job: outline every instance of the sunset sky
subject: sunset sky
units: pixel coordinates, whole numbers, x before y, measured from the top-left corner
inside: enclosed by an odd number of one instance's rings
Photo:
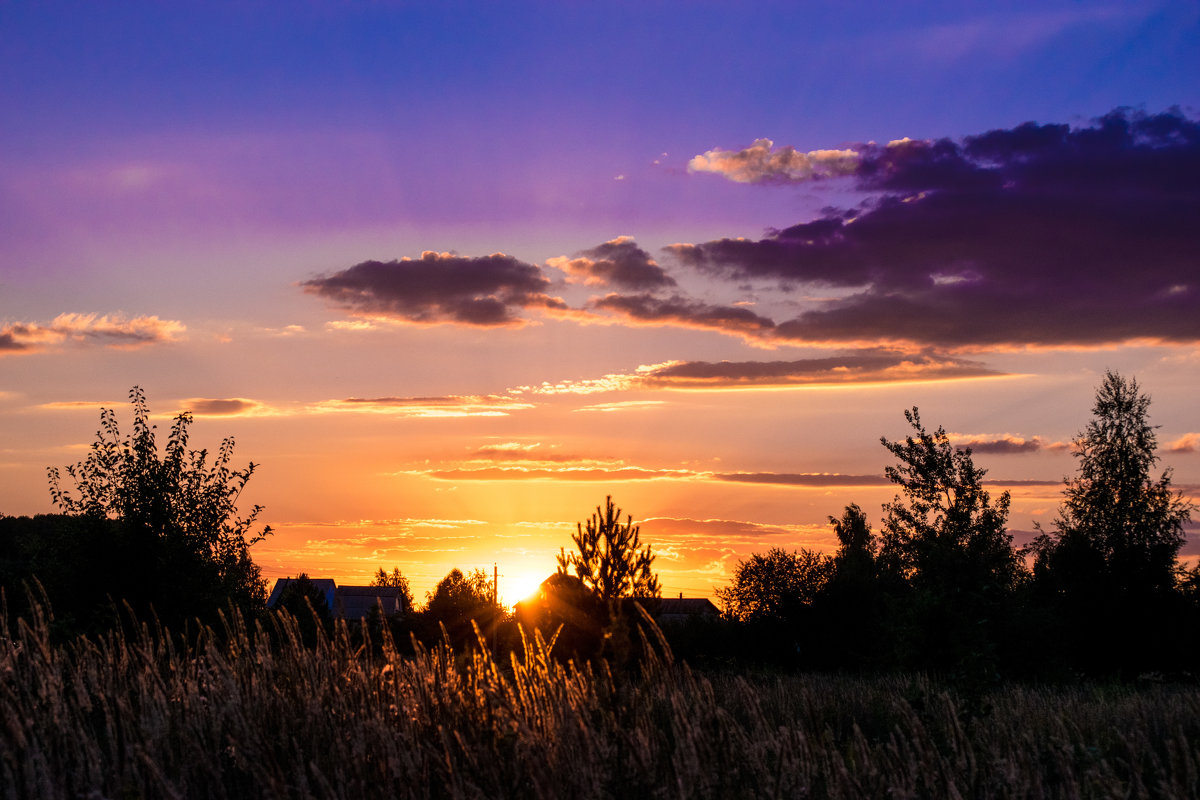
[[[82,460],[105,405],[129,426],[128,389],[141,385],[164,431],[174,413],[194,412],[193,446],[214,448],[232,434],[239,463],[261,464],[243,497],[276,532],[252,552],[269,579],[303,572],[352,584],[398,565],[420,599],[451,567],[499,569],[501,598],[511,604],[547,575],[575,527],[610,493],[654,547],[665,595],[708,596],[750,552],[834,545],[827,518],[857,501],[878,529],[888,454],[878,440],[907,434],[903,409],[916,405],[930,429],[942,425],[1014,500],[1010,528],[1020,544],[1039,521],[1050,528],[1078,434],[1106,368],[1134,377],[1151,396],[1162,462],[1193,498],[1200,488],[1200,5],[1184,2],[725,3],[641,2],[0,3],[0,513],[52,512],[45,469]],[[1200,554],[1194,525],[1184,554]]]

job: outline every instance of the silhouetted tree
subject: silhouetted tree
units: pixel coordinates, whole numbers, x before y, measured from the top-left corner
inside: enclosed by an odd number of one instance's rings
[[[1095,565],[1103,564],[1114,587],[1132,593],[1162,593],[1174,587],[1177,555],[1185,539],[1183,529],[1193,507],[1180,493],[1171,489],[1171,470],[1166,468],[1156,480],[1151,473],[1157,463],[1155,428],[1148,423],[1149,396],[1140,392],[1137,382],[1108,371],[1096,395],[1092,419],[1073,443],[1073,453],[1079,461],[1077,477],[1065,479],[1064,499],[1055,523],[1055,536],[1041,540],[1036,551],[1047,567],[1060,547],[1086,549]]]
[[[428,623],[443,625],[453,644],[458,647],[473,644],[474,634],[471,622],[475,622],[484,633],[488,633],[504,614],[495,601],[494,584],[482,568],[465,575],[459,568],[453,568],[427,596],[427,602],[423,613]]]
[[[652,569],[654,558],[650,545],[641,546],[639,539],[639,526],[632,525],[632,515],[627,515],[625,524],[620,523],[621,509],[615,507],[609,495],[603,511],[598,507],[587,524],[577,522],[577,533],[572,538],[578,551],[568,554],[561,548],[558,560],[558,573],[566,574],[572,571],[597,598],[609,603],[624,597],[643,599],[660,597],[660,589],[657,575]]]
[[[74,489],[64,488],[58,468],[48,469],[52,502],[68,514],[117,520],[130,546],[122,575],[111,575],[113,587],[129,593],[121,599],[151,605],[163,622],[180,623],[197,616],[210,621],[229,602],[251,613],[263,608],[266,587],[248,547],[271,533],[269,526],[255,533],[259,505],[244,516],[238,516],[237,500],[257,466],[251,462],[244,470],[231,468],[234,444],[232,437],[224,439],[211,463],[207,450],[188,450],[188,437],[192,416],[186,412],[176,416],[161,458],[143,391],[135,386],[130,393],[134,414],[132,434],[122,437],[112,409],[101,410],[101,426],[86,459],[65,469]]]
[[[832,574],[832,559],[808,549],[792,552],[772,547],[766,554],[754,554],[736,565],[730,585],[716,591],[725,619],[739,624],[747,638],[742,653],[785,663],[813,663],[820,637],[814,625],[813,605]]]
[[[1150,399],[1135,382],[1109,370],[1096,393],[1092,419],[1072,444],[1079,463],[1077,476],[1065,480],[1064,498],[1052,533],[1042,533],[1029,548],[1035,559],[1034,572],[1039,591],[1064,627],[1057,637],[1068,644],[1071,659],[1080,669],[1140,669],[1168,657],[1174,638],[1177,558],[1193,506],[1170,487],[1171,471],[1166,468],[1157,479],[1151,474],[1158,461],[1154,428],[1148,421]]]
[[[899,460],[898,466],[886,466],[885,473],[901,492],[885,506],[879,558],[882,566],[906,582],[913,594],[905,604],[909,611],[908,646],[913,665],[947,669],[974,669],[992,663],[998,623],[1022,570],[1006,527],[1010,496],[1005,491],[994,505],[981,483],[986,470],[974,467],[970,449],[954,449],[941,426],[931,434],[923,427],[916,407],[904,414],[915,433],[902,442],[880,441]]]
[[[846,505],[842,517],[828,517],[841,545],[832,560],[831,574],[817,601],[817,617],[822,627],[821,653],[825,667],[866,667],[880,661],[885,646],[886,632],[883,622],[883,588],[876,558],[877,545],[865,513],[857,504]]]
[[[398,567],[394,567],[391,573],[386,572],[384,568],[380,567],[369,585],[377,587],[391,587],[399,590],[400,606],[403,613],[414,611],[413,604],[414,600],[407,577],[403,575]]]
[[[743,622],[773,621],[780,622],[794,622],[800,609],[810,606],[824,587],[832,572],[832,560],[828,557],[807,549],[791,552],[776,547],[763,554],[754,554],[737,564],[729,586],[715,590],[726,617]]]

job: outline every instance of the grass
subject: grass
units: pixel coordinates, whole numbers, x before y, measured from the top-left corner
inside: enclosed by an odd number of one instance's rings
[[[695,672],[664,654],[627,673],[559,665],[538,638],[502,664],[483,651],[457,655],[445,647],[402,657],[387,640],[370,647],[357,646],[345,627],[312,650],[303,647],[295,621],[284,619],[271,631],[236,624],[184,651],[149,631],[52,646],[42,617],[0,630],[0,793],[11,798],[354,798],[395,797],[584,798],[1125,797],[1200,797],[1200,689],[1189,686],[1127,686],[1009,687],[970,701],[921,676],[867,678]]]

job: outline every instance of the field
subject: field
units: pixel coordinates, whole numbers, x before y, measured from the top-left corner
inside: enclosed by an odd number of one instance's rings
[[[52,646],[43,620],[0,634],[0,793],[11,798],[254,798],[489,797],[493,798],[960,797],[1200,797],[1200,689],[1190,685],[1010,687],[979,696],[963,697],[926,678],[700,673],[673,662],[666,651],[628,671],[558,665],[537,638],[518,655],[500,664],[483,651],[464,656],[440,649],[402,657],[388,641],[362,645],[344,629],[312,651],[302,646],[293,621],[267,631],[235,625],[185,651],[148,632]]]

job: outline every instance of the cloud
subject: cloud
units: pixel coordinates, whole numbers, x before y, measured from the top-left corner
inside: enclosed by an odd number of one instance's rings
[[[1173,453],[1191,453],[1200,450],[1200,433],[1190,432],[1175,440],[1167,446],[1167,451]]]
[[[388,262],[366,261],[339,272],[302,282],[303,291],[329,299],[353,315],[377,316],[414,324],[449,323],[485,327],[522,325],[526,321],[517,313],[526,309],[567,309],[563,301],[545,294],[551,283],[537,267],[500,253],[479,257],[462,257],[448,253],[425,251],[419,259],[406,258]]]
[[[781,361],[710,362],[698,361],[675,361],[641,368],[637,376],[638,386],[649,388],[729,388],[852,384],[958,378],[994,377],[1003,374],[987,368],[977,362],[932,354],[911,355],[887,351],[876,351],[827,357]]]
[[[667,479],[686,480],[707,475],[684,469],[654,469],[620,466],[616,467],[564,467],[558,468],[502,467],[470,468],[432,470],[415,473],[436,479],[453,481],[472,480],[492,481],[529,480],[582,481],[586,482],[603,481],[641,481]]]
[[[720,473],[715,476],[718,480],[746,483],[815,487],[844,487],[889,485],[890,481],[883,475],[855,475],[835,473],[775,473],[753,472],[738,472],[734,473]]]
[[[95,314],[63,313],[48,323],[26,322],[9,323],[0,328],[0,355],[38,351],[64,344],[87,346],[103,346],[115,349],[133,349],[153,344],[174,342],[186,329],[182,322],[161,319],[156,316],[144,316],[129,318],[121,314],[103,315]]]
[[[1093,347],[1131,341],[1190,343],[1200,341],[1200,228],[1200,124],[1176,110],[1154,115],[1119,109],[1083,127],[1031,123],[966,138],[856,145],[852,182],[872,197],[855,211],[829,211],[815,220],[773,232],[760,240],[730,239],[670,246],[667,250],[685,267],[732,281],[765,281],[784,286],[821,286],[836,289],[835,297],[775,326],[771,336],[782,343],[830,345],[867,342],[950,349],[1033,347]]]
[[[663,389],[704,390],[820,386],[999,377],[1005,375],[975,361],[933,353],[909,354],[885,350],[866,350],[817,358],[769,361],[673,361],[640,366],[631,374],[611,374],[598,378],[521,388],[536,394],[592,394],[602,392]],[[603,404],[589,408],[602,410],[626,404]]]
[[[182,407],[196,416],[243,416],[250,415],[264,408],[262,404],[257,401],[239,398],[218,399],[212,398],[193,398],[182,401]]]
[[[865,487],[889,485],[891,481],[885,475],[855,475],[835,473],[782,473],[760,472],[739,472],[735,473],[717,473],[712,476],[718,480],[748,483],[811,487]],[[983,483],[995,486],[1060,486],[1062,481],[1052,481],[1029,479],[985,479]]]
[[[624,295],[611,293],[603,297],[592,299],[589,304],[592,308],[610,313],[630,324],[653,326],[670,325],[703,330],[713,330],[742,336],[753,342],[762,341],[776,326],[770,319],[757,315],[745,307],[710,304],[676,295],[666,298],[645,294]]]
[[[583,461],[581,457],[570,454],[547,451],[541,443],[530,443],[507,442],[481,446],[470,453],[470,459],[506,463],[579,463]]]
[[[547,260],[547,264],[565,273],[570,281],[592,286],[611,286],[637,291],[651,291],[675,286],[675,282],[650,256],[647,252],[638,247],[631,237],[621,236],[589,250],[582,251],[576,258],[556,257]]]
[[[804,153],[790,146],[773,149],[774,141],[764,138],[754,141],[750,147],[737,151],[731,151],[715,148],[692,158],[688,164],[688,172],[708,172],[720,174],[733,181],[743,183],[800,182],[854,174],[861,155],[852,149],[817,150]]]
[[[506,395],[475,395],[467,396],[349,398],[318,403],[313,408],[317,411],[376,413],[418,418],[459,417],[491,417],[506,416],[515,411],[535,408],[534,404]]]
[[[1007,434],[992,435],[984,434],[975,435],[950,433],[949,437],[958,448],[969,448],[975,454],[1003,455],[1016,454],[1025,454],[1040,451],[1043,447],[1043,443],[1040,437],[1035,436],[1027,439],[1023,437]]]

